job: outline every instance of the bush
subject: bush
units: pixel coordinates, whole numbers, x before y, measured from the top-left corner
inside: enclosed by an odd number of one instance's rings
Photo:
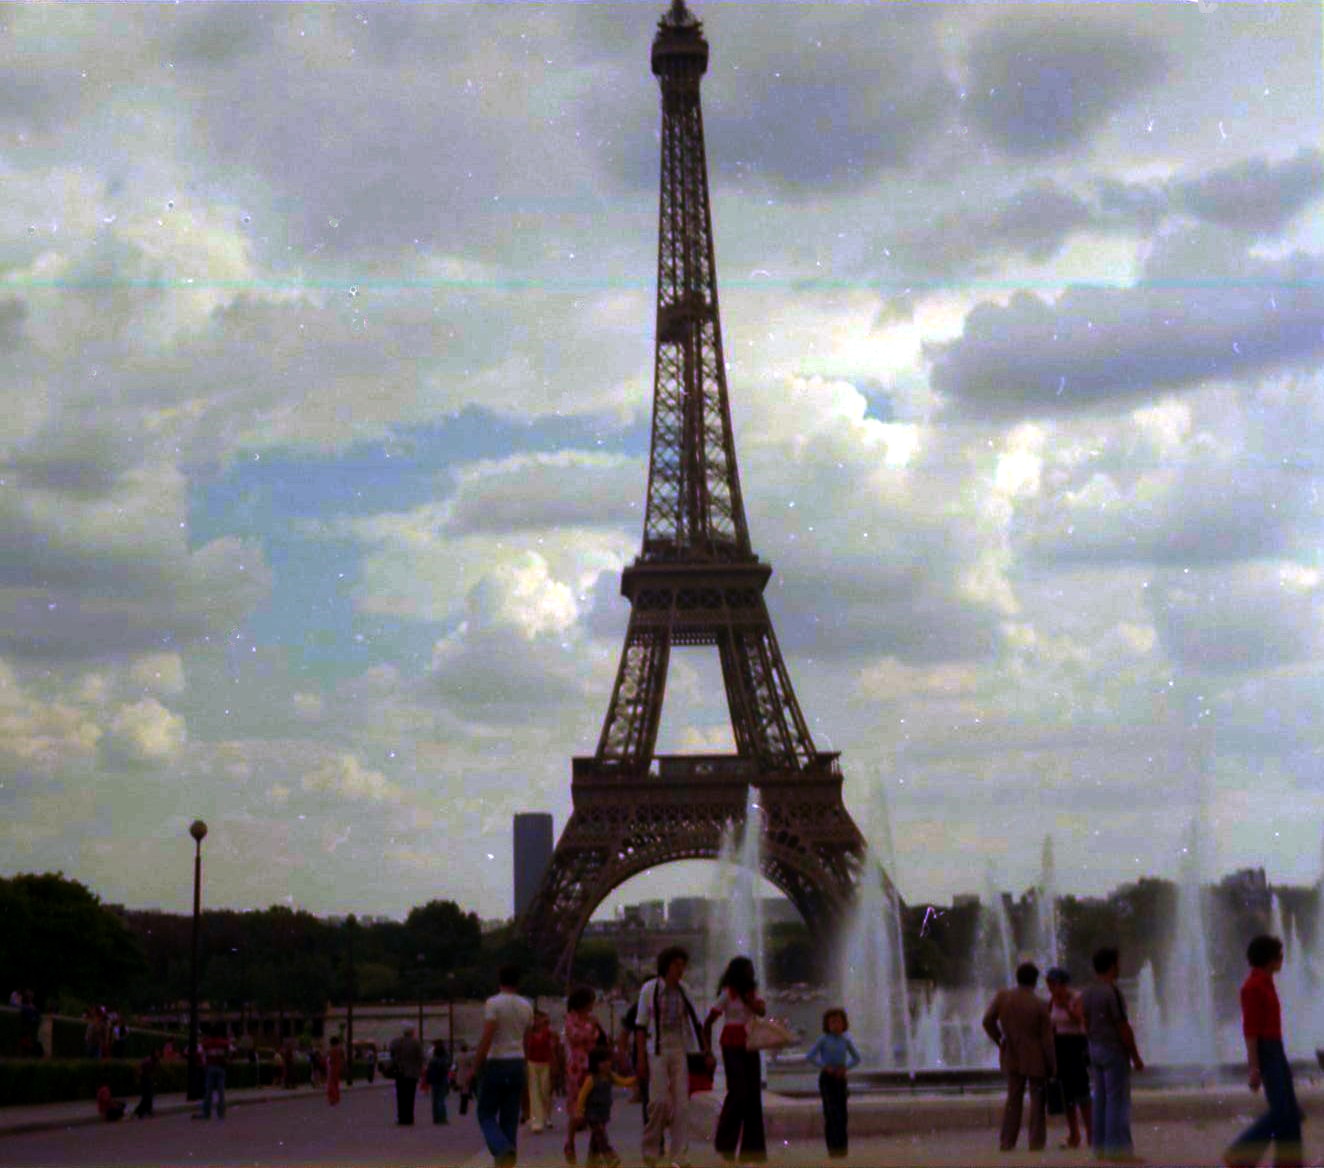
[[[104,1084],[109,1086],[113,1095],[120,1098],[137,1098],[139,1083],[138,1060],[122,1059],[97,1060],[79,1059],[48,1059],[44,1060],[0,1060],[0,1099],[11,1105],[85,1100],[94,1107],[97,1090]],[[182,1093],[185,1089],[187,1065],[181,1061],[162,1064],[156,1075],[156,1093]]]

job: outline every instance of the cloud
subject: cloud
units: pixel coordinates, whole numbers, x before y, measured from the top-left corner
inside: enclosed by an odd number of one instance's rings
[[[1218,568],[1169,570],[1159,574],[1148,594],[1154,622],[1166,652],[1182,667],[1214,673],[1254,671],[1316,659],[1324,645],[1324,579],[1319,570],[1293,562],[1265,560]]]
[[[165,763],[176,757],[185,746],[187,735],[184,717],[170,711],[154,698],[146,698],[138,702],[119,706],[110,725],[110,744],[115,755],[124,761],[157,765]]]
[[[1173,184],[1169,194],[1177,206],[1207,221],[1260,236],[1266,236],[1280,231],[1308,205],[1324,193],[1324,155],[1319,150],[1302,148],[1289,158],[1277,161],[1254,157],[1225,168]]]
[[[365,769],[355,754],[344,753],[326,760],[302,776],[301,785],[304,791],[332,795],[350,802],[395,803],[400,801],[403,793],[399,787],[387,780],[382,772]]]
[[[1012,157],[1030,158],[1061,153],[1085,140],[1118,108],[1132,101],[1162,80],[1170,64],[1159,42],[1134,30],[1073,7],[1059,12],[1037,6],[1031,11],[1016,8],[1013,19],[1004,14],[989,22],[972,43],[967,59],[970,116],[990,141]]]
[[[8,663],[0,658],[0,762],[21,772],[32,771],[48,775],[58,773],[65,767],[92,759],[104,732],[95,719],[75,703],[61,700],[44,700],[31,692]]]
[[[131,679],[148,691],[161,695],[175,696],[183,692],[186,686],[182,657],[177,653],[154,653],[135,659],[130,670]]]
[[[1324,301],[1319,290],[1324,279],[1324,259],[1302,253],[1272,261],[1221,251],[1207,232],[1170,239],[1151,256],[1142,280],[1132,288],[1070,287],[1054,303],[1028,292],[1016,292],[1005,305],[985,301],[968,313],[963,334],[954,341],[928,346],[933,386],[957,413],[987,418],[1045,415],[1118,406],[1158,390],[1189,387],[1217,378],[1244,377],[1306,362],[1324,350]],[[1190,251],[1207,256],[1202,264],[1192,259]]]
[[[519,455],[507,459],[468,464],[457,475],[458,483],[445,526],[448,536],[561,527],[621,526],[633,523],[642,526],[641,503],[648,467],[637,458],[564,450],[549,454]]]

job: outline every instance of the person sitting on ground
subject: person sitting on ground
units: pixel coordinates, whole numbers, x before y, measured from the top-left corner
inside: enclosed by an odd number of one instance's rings
[[[126,1110],[126,1102],[113,1098],[109,1085],[103,1083],[98,1089],[96,1098],[98,1113],[105,1122],[116,1122],[122,1119]]]

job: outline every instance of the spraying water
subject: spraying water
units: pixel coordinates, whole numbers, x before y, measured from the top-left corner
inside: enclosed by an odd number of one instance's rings
[[[842,998],[852,1016],[852,1033],[860,1036],[861,1054],[873,1067],[914,1070],[915,1043],[911,1037],[900,904],[895,888],[884,874],[897,871],[886,799],[880,783],[870,815],[871,848],[865,858],[856,899],[842,943],[839,976]]]
[[[1061,952],[1058,926],[1056,873],[1052,835],[1045,835],[1042,852],[1040,879],[1036,887],[1036,926],[1035,951],[1042,971],[1059,965]]]
[[[1217,1063],[1218,1051],[1205,899],[1202,886],[1203,869],[1202,834],[1199,829],[1201,816],[1198,808],[1191,820],[1180,866],[1176,934],[1164,986],[1164,1002],[1175,1004],[1164,1019],[1165,1057],[1171,1061],[1209,1067]]]

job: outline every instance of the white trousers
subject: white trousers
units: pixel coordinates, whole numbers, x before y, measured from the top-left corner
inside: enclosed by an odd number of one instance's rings
[[[548,1126],[551,1106],[551,1064],[527,1061],[530,1122],[530,1131],[537,1132]]]
[[[655,1054],[650,1048],[648,1055],[649,1077],[649,1100],[648,1115],[642,1138],[642,1155],[654,1158],[662,1157],[663,1131],[669,1126],[671,1130],[671,1159],[682,1162],[688,1158],[689,1146],[688,1116],[689,1110],[688,1075],[684,1048],[671,1048]]]

